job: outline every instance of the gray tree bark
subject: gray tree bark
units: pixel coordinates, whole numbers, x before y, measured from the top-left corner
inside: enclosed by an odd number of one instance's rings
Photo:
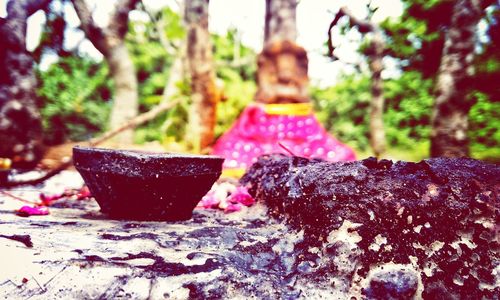
[[[115,10],[111,18],[107,28],[101,28],[97,26],[93,20],[92,14],[84,0],[73,0],[73,4],[81,22],[81,26],[87,37],[100,52],[102,53],[110,68],[110,73],[114,83],[115,87],[114,101],[109,123],[111,130],[118,128],[120,125],[130,120],[138,114],[138,85],[134,66],[124,41],[125,36],[128,30],[128,15],[130,11],[134,9],[139,0],[120,0],[116,3]],[[121,144],[129,144],[133,143],[133,130],[128,130],[121,133],[115,140]]]
[[[468,124],[468,114],[472,104],[467,98],[472,71],[472,64],[476,39],[475,30],[481,16],[480,0],[457,0],[454,6],[451,26],[447,32],[436,87],[436,96],[432,116],[431,147],[431,156],[460,157],[469,155],[469,140],[467,136]]]
[[[220,96],[215,83],[215,75],[212,51],[212,46],[208,29],[208,0],[186,0],[185,7],[185,22],[187,26],[187,57],[189,64],[189,71],[191,80],[192,100],[192,112],[190,113],[189,130],[190,138],[195,150],[201,150],[212,144],[214,139],[214,132],[216,121],[216,109]]]
[[[370,119],[369,123],[370,133],[370,145],[374,154],[377,158],[382,156],[386,150],[386,139],[383,118],[384,105],[385,101],[383,94],[383,81],[381,75],[383,68],[383,59],[385,44],[381,29],[378,25],[367,20],[362,20],[355,17],[346,7],[342,7],[336,15],[334,19],[331,23],[328,32],[329,37],[328,41],[329,55],[334,59],[338,58],[334,55],[334,48],[331,35],[331,30],[343,16],[348,16],[351,27],[357,27],[358,31],[363,34],[370,33],[373,35],[368,50],[366,54],[368,58],[369,67],[372,74],[371,90],[372,96],[370,104]]]
[[[178,83],[184,79],[188,69],[187,65],[188,65],[186,54],[186,40],[182,41],[178,47],[172,47],[164,33],[165,27],[163,15],[159,20],[155,22],[157,34],[160,41],[167,54],[175,57],[169,72],[169,77],[162,94],[162,102],[170,101],[175,95],[179,93]],[[183,20],[185,19],[184,16],[185,7],[183,1],[180,1],[179,4],[181,12],[180,13]]]
[[[371,42],[369,52],[369,67],[372,74],[372,83],[371,87],[372,97],[370,104],[370,144],[374,153],[377,158],[381,157],[386,152],[386,139],[383,119],[384,105],[385,101],[383,93],[383,81],[381,75],[383,68],[383,59],[384,43],[381,31],[377,28],[373,33],[374,35]]]
[[[297,37],[296,20],[296,8],[298,3],[297,0],[266,0],[265,26],[264,44],[278,40],[287,40],[295,42]]]
[[[36,101],[36,79],[32,68],[34,61],[32,56],[26,49],[27,18],[38,10],[47,7],[51,0],[17,0],[7,2],[7,18],[0,18],[0,62],[2,66],[0,70],[0,157],[11,158],[15,167],[34,167],[42,154],[42,131],[41,120]]]

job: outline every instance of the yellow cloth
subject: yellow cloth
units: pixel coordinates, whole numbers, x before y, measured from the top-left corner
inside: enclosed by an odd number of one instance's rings
[[[266,114],[273,115],[281,115],[300,116],[304,116],[309,115],[313,113],[313,105],[310,103],[285,103],[283,104],[267,104],[263,105],[264,110]]]
[[[235,178],[240,178],[245,174],[246,170],[242,168],[226,168],[224,169],[223,169],[221,177],[226,178],[230,178],[228,177]]]

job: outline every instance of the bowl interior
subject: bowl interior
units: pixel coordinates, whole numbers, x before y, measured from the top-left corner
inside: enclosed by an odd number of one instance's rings
[[[217,173],[222,170],[222,163],[224,159],[218,156],[185,154],[173,153],[156,153],[127,150],[116,150],[100,148],[92,148],[75,146],[73,149],[73,157],[76,168],[92,170],[95,172],[111,172],[117,174],[125,174],[129,176],[133,176],[152,177],[165,175],[174,176],[188,176]]]

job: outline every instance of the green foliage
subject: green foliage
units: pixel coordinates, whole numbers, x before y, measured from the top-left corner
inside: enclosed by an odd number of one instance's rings
[[[181,21],[179,16],[169,8],[166,8],[160,12],[159,18],[166,21],[161,28],[162,32],[158,32],[159,29],[152,20],[144,21],[135,21],[129,23],[129,31],[126,37],[126,42],[136,70],[139,86],[140,111],[144,112],[160,102],[163,91],[169,75],[169,70],[175,58],[168,54],[167,51],[160,41],[160,35],[164,35],[164,38],[172,44],[179,44],[180,40],[185,37],[185,30],[181,25]]]
[[[431,126],[431,114],[434,98],[432,93],[433,85],[432,80],[422,78],[421,72],[413,71],[404,72],[398,79],[385,80],[384,85],[384,95],[386,102],[384,114],[384,123],[389,150],[387,155],[394,158],[417,160],[428,157],[429,141]],[[355,75],[345,77],[341,82],[334,86],[326,89],[312,88],[312,97],[316,107],[318,118],[332,134],[356,149],[363,156],[371,155],[369,148],[369,129],[370,79],[366,76]],[[471,155],[476,158],[498,161],[500,157],[500,101],[492,101],[485,93],[476,92],[472,95],[477,101],[469,113],[469,136],[471,144]]]
[[[399,78],[386,81],[384,87],[384,95],[386,98],[386,104],[384,116],[384,122],[386,126],[387,141],[391,145],[397,145],[397,147],[410,149],[416,145],[429,139],[430,135],[430,115],[434,99],[431,93],[433,86],[431,79],[423,79],[421,73],[414,71],[409,71],[404,73]]]
[[[443,50],[445,33],[451,22],[451,17],[453,5],[453,1],[443,0],[435,0],[431,1],[423,0],[402,0],[404,7],[403,15],[397,20],[388,19],[381,23],[381,26],[385,32],[387,41],[387,54],[403,61],[403,71],[420,71],[426,79],[436,76],[439,67],[441,55]]]
[[[384,94],[386,102],[384,117],[385,128],[389,150],[388,156],[399,152],[394,149],[404,149],[408,152],[419,152],[409,156],[422,158],[428,155],[428,148],[430,132],[430,118],[434,97],[433,92],[435,79],[438,74],[445,34],[450,25],[454,1],[448,0],[402,0],[404,7],[403,15],[398,19],[385,20],[381,24],[386,40],[386,54],[399,60],[402,71],[401,77],[384,81]],[[469,115],[469,135],[471,142],[471,153],[473,157],[500,160],[500,138],[499,129],[500,77],[500,5],[494,1],[483,1],[483,22],[486,26],[486,32],[479,32],[483,35],[476,47],[480,50],[473,63],[477,73],[469,89],[461,91],[474,98],[476,103],[472,108]],[[321,91],[313,90],[313,95],[318,106],[322,110],[319,115],[332,132],[355,147],[359,152],[368,153],[368,145],[369,85],[369,77],[359,74],[343,79],[337,86]],[[365,37],[358,50],[361,54],[365,52],[368,42]],[[327,102],[317,99],[334,99]],[[367,94],[367,98],[362,97]]]
[[[388,20],[382,23],[386,35],[389,55],[400,60],[403,71],[401,77],[384,81],[384,94],[386,101],[384,120],[390,157],[417,160],[428,156],[430,128],[430,117],[433,101],[433,80],[436,76],[443,45],[445,28],[449,26],[452,2],[448,0],[403,0],[406,10],[400,20]],[[112,85],[105,62],[97,63],[86,57],[75,56],[67,57],[62,48],[61,38],[61,16],[56,12],[49,16],[49,27],[44,31],[43,46],[36,50],[38,55],[49,52],[60,55],[60,61],[46,70],[36,70],[40,85],[38,93],[42,101],[41,109],[46,141],[53,144],[69,140],[83,140],[104,130],[111,106]],[[156,20],[135,21],[130,23],[126,41],[136,69],[139,84],[140,112],[146,111],[161,102],[164,87],[169,78],[176,51],[186,35],[180,16],[167,7],[152,18]],[[498,5],[487,10],[485,20],[487,24],[486,41],[479,45],[480,53],[474,62],[477,73],[471,96],[477,100],[470,112],[470,127],[471,149],[474,157],[495,160],[500,159],[500,90],[498,86],[500,70],[500,10]],[[355,148],[362,156],[370,154],[368,124],[371,95],[370,88],[371,78],[364,74],[345,76],[336,86],[325,88],[311,87],[311,94],[319,120],[339,139]],[[256,90],[254,79],[256,68],[256,53],[240,42],[239,33],[234,29],[223,35],[213,35],[212,39],[217,77],[221,84],[225,100],[219,104],[217,111],[216,137],[227,131],[241,112],[252,100]],[[177,83],[179,93],[173,97],[182,100],[180,104],[152,121],[136,129],[136,142],[157,141],[172,149],[187,150],[186,126],[191,108],[190,85],[188,79],[184,78]]]
[[[500,101],[492,101],[485,93],[477,92],[473,95],[477,100],[477,102],[471,109],[469,113],[469,135],[471,139],[471,148],[474,155],[479,158],[500,161]]]
[[[232,124],[236,119],[244,108],[251,102],[256,91],[256,85],[254,81],[244,80],[233,70],[227,68],[225,69],[220,69],[219,73],[224,81],[224,91],[225,101],[219,103],[217,110],[217,122],[215,130],[216,136],[220,136],[229,129]]]
[[[491,101],[500,101],[500,87],[498,83],[500,82],[500,3],[487,9],[486,17],[484,20],[488,27],[485,33],[485,38],[486,42],[482,44],[480,53],[475,57],[476,75],[475,73],[476,80],[474,81],[473,88],[479,92],[486,94]]]
[[[37,70],[38,81],[40,85],[37,91],[42,103],[41,111],[45,133],[45,139],[48,144],[54,144],[61,143],[67,140],[84,140],[103,130],[108,118],[110,107],[109,99],[111,95],[111,86],[107,80],[108,70],[103,64],[99,64],[88,58],[75,56],[62,58],[56,63],[51,65],[47,71]]]
[[[190,90],[189,83],[186,81],[176,83],[179,90],[179,95],[175,95],[176,99],[180,99],[180,103],[171,109],[161,115],[154,120],[136,129],[135,141],[140,144],[147,142],[157,141],[172,149],[171,144],[174,144],[176,149],[180,151],[184,151],[188,149],[184,141],[186,133],[186,125],[188,121],[190,105],[191,105]]]
[[[318,119],[324,124],[325,128],[340,140],[348,144],[358,150],[366,151],[369,146],[368,119],[368,114],[371,96],[370,91],[370,80],[365,76],[346,76],[343,81],[332,87],[323,89],[311,87],[311,96],[314,103]]]
[[[212,39],[217,79],[221,84],[225,100],[218,104],[217,111],[217,122],[215,130],[216,137],[220,135],[228,129],[243,109],[253,98],[256,88],[254,80],[255,66],[255,53],[249,48],[238,42],[238,34],[236,30],[231,30],[225,35],[213,35]],[[160,101],[162,92],[168,78],[173,58],[167,55],[159,41],[150,35],[146,41],[135,36],[138,32],[131,30],[129,34],[128,43],[139,75],[140,83],[141,109],[146,110]],[[161,116],[136,130],[136,142],[141,143],[153,141],[158,141],[166,146],[189,151],[189,145],[186,141],[186,135],[191,103],[189,82],[186,78],[180,82],[176,83],[180,93],[173,97],[181,99],[181,103]],[[166,37],[174,44],[178,43],[180,38],[185,36],[184,27],[175,25],[171,18],[166,16],[172,26],[166,26],[165,31]],[[173,11],[167,10],[163,13],[176,15]],[[176,32],[171,28],[177,28]],[[156,48],[162,51],[157,52]]]
[[[176,58],[170,52],[178,51],[177,47],[185,37],[185,30],[179,15],[169,8],[165,8],[155,16],[151,16],[155,20],[142,20],[129,23],[129,31],[125,39],[137,73],[140,105],[139,112],[146,112],[162,101],[165,86],[169,79],[171,66]],[[180,93],[175,98],[184,97],[182,103],[148,123],[138,127],[135,131],[135,142],[140,143],[155,141],[165,144],[182,139],[185,131],[184,125],[187,121],[187,113],[186,106],[189,106],[189,100],[186,96],[190,92],[184,87],[188,84],[182,81],[177,83],[180,88]],[[169,48],[165,49],[166,45],[162,44],[162,39],[167,43]]]
[[[229,30],[226,35],[213,35],[212,40],[214,44],[214,58],[218,67],[216,68],[217,78],[223,81],[223,93],[225,100],[218,105],[217,112],[217,122],[215,130],[216,136],[219,136],[230,128],[232,124],[246,106],[251,102],[256,91],[256,85],[254,80],[256,69],[256,55],[254,51],[240,43],[237,30]]]
[[[421,78],[420,72],[406,72],[400,78],[384,81],[384,94],[386,101],[384,120],[388,144],[392,147],[396,148],[413,149],[428,139],[430,131],[430,113],[433,99],[430,93],[432,82]],[[342,81],[335,86],[325,89],[312,88],[312,97],[316,107],[318,119],[324,124],[326,128],[342,141],[347,143],[359,151],[367,153],[369,146],[369,119],[371,95],[370,90],[370,79],[366,76],[354,76],[346,76]]]
[[[163,33],[168,40],[175,41],[179,41],[184,39],[186,34],[185,28],[182,21],[181,16],[170,8],[168,6],[162,10],[161,15],[163,22],[163,26],[162,28],[164,32]]]
[[[244,45],[240,41],[240,33],[235,29],[231,29],[224,35],[212,35],[212,40],[214,47],[214,57],[219,66],[220,66],[217,71],[219,76],[226,81],[236,77],[225,78],[224,75],[219,73],[223,72],[223,69],[230,70],[237,72],[240,78],[245,81],[250,80],[253,82],[256,70],[256,55],[254,51]]]

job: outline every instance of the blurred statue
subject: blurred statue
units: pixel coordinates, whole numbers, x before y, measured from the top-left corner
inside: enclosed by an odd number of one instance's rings
[[[255,96],[255,102],[246,108],[229,131],[219,138],[214,147],[212,153],[226,158],[224,165],[227,175],[241,176],[246,168],[256,161],[258,156],[265,154],[276,153],[291,154],[304,157],[318,158],[330,161],[349,161],[355,159],[355,154],[349,147],[339,142],[327,132],[313,114],[313,110],[307,90],[309,80],[307,75],[308,63],[306,51],[301,47],[290,41],[274,41],[267,44],[258,58],[258,64],[259,68],[257,74],[258,90]]]
[[[313,108],[308,93],[308,60],[306,50],[294,42],[296,35],[296,10],[297,0],[266,0],[266,14],[264,47],[258,58],[257,84],[258,88],[255,98],[255,103],[250,104],[241,114],[239,118],[227,132],[220,137],[214,146],[212,153],[226,158],[224,165],[226,176],[241,176],[246,168],[255,162],[260,155],[274,153],[280,153],[305,157],[318,158],[330,161],[347,161],[355,159],[355,154],[349,147],[339,142],[327,132],[313,114]]]
[[[306,51],[301,47],[290,41],[287,40],[283,41],[277,41],[269,43],[258,57],[258,67],[257,76],[258,90],[254,100],[260,103],[304,103],[309,102],[308,91],[307,91],[309,79],[307,74],[308,70],[308,61]]]

